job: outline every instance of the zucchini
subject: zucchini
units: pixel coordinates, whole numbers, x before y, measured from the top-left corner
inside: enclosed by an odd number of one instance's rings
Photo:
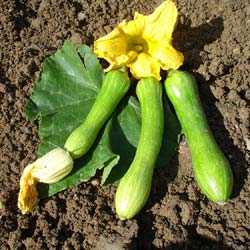
[[[229,199],[231,194],[233,183],[233,175],[228,161],[219,147],[214,138],[208,124],[201,104],[195,79],[189,73],[176,70],[170,71],[168,76],[164,83],[167,94],[174,107],[179,120],[182,126],[190,148],[191,153],[195,178],[200,188],[207,197],[213,201],[219,203],[223,203]]]
[[[162,86],[160,82],[153,78],[146,78],[139,81],[136,87],[136,92],[141,106],[142,122],[141,132],[136,152],[134,159],[125,175],[121,180],[116,193],[115,202],[116,211],[120,219],[129,219],[133,217],[142,209],[146,202],[150,193],[153,173],[154,168],[160,149],[162,141],[164,123],[162,99]]]
[[[128,91],[130,86],[130,80],[127,74],[127,71],[122,69],[123,70],[114,70],[107,73],[105,77],[99,94],[86,118],[84,122],[70,134],[65,143],[64,148],[68,150],[68,151],[74,160],[84,155],[90,148],[93,144],[100,130],[120,101]]]

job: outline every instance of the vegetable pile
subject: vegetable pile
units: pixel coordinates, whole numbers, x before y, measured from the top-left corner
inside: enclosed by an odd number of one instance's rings
[[[70,42],[66,41],[63,47],[53,55],[45,60],[43,72],[35,84],[33,91],[24,111],[30,120],[40,119],[39,134],[41,142],[38,154],[42,156],[24,169],[21,179],[18,206],[23,213],[32,212],[38,204],[38,199],[48,197],[69,187],[75,186],[92,178],[98,169],[103,170],[101,180],[102,186],[119,182],[115,198],[116,211],[120,219],[131,219],[143,208],[149,196],[155,166],[166,166],[173,156],[178,145],[182,127],[190,147],[192,156],[195,178],[200,188],[207,197],[216,202],[223,203],[230,198],[233,182],[232,172],[227,160],[215,141],[209,128],[200,101],[195,80],[188,72],[177,70],[183,63],[184,58],[181,52],[174,49],[172,45],[172,35],[177,19],[177,9],[173,1],[165,1],[150,15],[146,16],[136,13],[132,21],[123,21],[109,34],[94,42],[94,53],[87,45],[81,45],[75,50]],[[111,65],[103,70],[96,56],[106,59]],[[161,69],[169,71],[163,84],[160,73]],[[178,120],[173,113],[168,104],[169,100],[173,104]]]

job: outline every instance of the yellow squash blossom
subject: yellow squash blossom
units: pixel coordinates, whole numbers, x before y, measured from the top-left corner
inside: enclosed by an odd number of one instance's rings
[[[58,181],[62,179],[72,171],[73,165],[73,161],[71,157],[67,151],[61,148],[57,148],[45,154],[43,157],[37,159],[34,163],[28,165],[24,170],[21,177],[20,182],[20,190],[18,198],[18,206],[20,210],[21,210],[23,214],[30,212],[35,208],[38,202],[38,193],[36,189],[37,182],[49,183],[53,183]]]
[[[161,79],[160,74],[160,68],[166,70],[179,68],[183,63],[184,58],[182,53],[173,48],[172,43],[172,35],[178,14],[175,4],[170,0],[162,3],[151,15],[145,16],[136,12],[134,16],[134,20],[128,21],[123,21],[109,34],[95,41],[94,46],[94,51],[98,57],[103,58],[109,62],[110,66],[104,71],[109,71],[124,66],[128,66],[133,76],[138,79],[145,77],[154,77],[159,80]]]

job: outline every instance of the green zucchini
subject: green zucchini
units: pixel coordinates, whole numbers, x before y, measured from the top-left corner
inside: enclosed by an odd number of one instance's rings
[[[86,118],[84,122],[70,134],[65,143],[64,148],[68,150],[74,160],[84,155],[90,148],[93,144],[100,130],[120,101],[128,91],[130,86],[130,80],[127,74],[127,71],[122,69],[123,70],[114,70],[107,73],[105,77],[99,94]]]
[[[160,149],[162,141],[164,123],[162,99],[162,86],[160,82],[153,78],[146,78],[139,81],[136,87],[136,92],[141,106],[142,122],[141,132],[136,152],[134,159],[125,175],[121,180],[116,193],[115,202],[116,212],[121,219],[129,219],[133,217],[142,209],[146,202],[150,193],[153,173],[154,168]]]
[[[208,124],[201,104],[195,79],[189,73],[176,70],[170,71],[168,76],[164,83],[167,94],[174,107],[179,120],[182,126],[190,148],[191,153],[195,178],[200,188],[207,197],[213,201],[218,203],[222,203],[228,200],[231,194],[233,183],[233,175],[228,161],[219,147],[214,138]]]

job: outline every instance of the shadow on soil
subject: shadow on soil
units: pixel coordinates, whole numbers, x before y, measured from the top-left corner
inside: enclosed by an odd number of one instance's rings
[[[208,22],[197,27],[191,27],[191,20],[183,16],[182,17],[182,21],[179,22],[173,37],[173,41],[174,47],[180,51],[184,54],[185,62],[185,68],[192,70],[198,68],[202,62],[201,53],[203,50],[205,45],[209,44],[217,40],[221,35],[224,28],[223,21],[222,17],[218,17]]]
[[[16,30],[19,32],[24,28],[29,26],[30,24],[28,18],[32,17],[36,17],[37,15],[35,11],[29,6],[26,6],[28,5],[21,2],[22,1],[15,0],[14,3],[14,9],[17,14],[13,17],[14,21],[15,29]]]
[[[234,249],[222,243],[214,241],[208,238],[204,237],[201,236],[196,233],[195,230],[189,230],[193,232],[188,235],[188,240],[184,242],[181,242],[172,244],[158,248],[154,246],[151,244],[147,244],[147,239],[145,239],[145,244],[143,246],[139,244],[134,244],[133,241],[129,247],[128,245],[128,249],[133,250],[232,250]]]
[[[194,74],[198,84],[200,95],[203,105],[204,110],[206,114],[208,122],[216,141],[222,150],[229,161],[233,172],[234,178],[234,184],[232,193],[231,197],[234,198],[238,196],[247,178],[247,163],[244,155],[238,147],[234,145],[233,139],[231,137],[224,124],[224,119],[222,115],[216,106],[216,102],[219,102],[214,96],[210,88],[210,84],[215,80],[213,79],[209,80],[207,83],[202,76],[198,74]]]

